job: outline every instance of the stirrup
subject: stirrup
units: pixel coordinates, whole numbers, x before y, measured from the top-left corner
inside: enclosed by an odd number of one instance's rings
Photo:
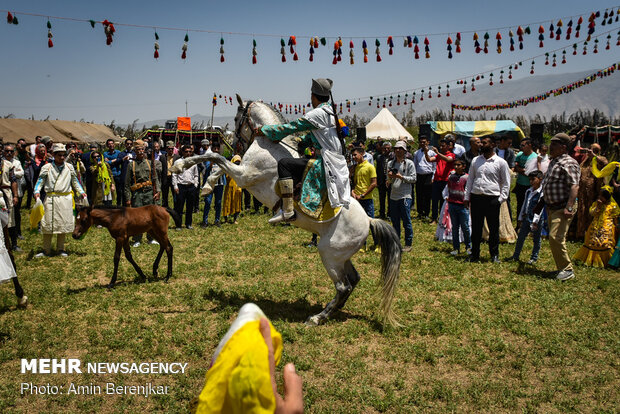
[[[281,208],[272,218],[268,220],[268,223],[274,225],[283,222],[288,222],[293,221],[297,218],[296,217],[294,210],[288,218],[285,213]]]

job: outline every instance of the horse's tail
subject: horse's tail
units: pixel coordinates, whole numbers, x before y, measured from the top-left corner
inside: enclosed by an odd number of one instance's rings
[[[399,275],[401,260],[401,254],[402,250],[400,242],[400,238],[393,227],[383,220],[377,219],[370,219],[370,226],[376,245],[380,247],[381,251],[382,294],[381,306],[381,310],[383,314],[383,322],[393,326],[401,326],[397,320],[391,308]]]
[[[176,228],[178,228],[182,227],[182,219],[180,215],[174,210],[169,208],[170,207],[163,207],[170,215],[173,219],[175,223]]]

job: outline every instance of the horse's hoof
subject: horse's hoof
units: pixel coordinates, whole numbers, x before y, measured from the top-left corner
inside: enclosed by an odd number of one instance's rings
[[[308,318],[305,323],[306,326],[318,326],[323,324],[327,322],[327,318],[321,315],[313,315]]]
[[[115,285],[113,283],[109,283],[106,287],[109,291],[110,290],[114,289]]]
[[[139,284],[145,283],[147,279],[146,278],[145,276],[141,276],[143,277],[138,277],[134,279],[134,283]]]
[[[170,278],[169,274],[168,277],[167,275],[164,279],[164,283],[168,283]]]

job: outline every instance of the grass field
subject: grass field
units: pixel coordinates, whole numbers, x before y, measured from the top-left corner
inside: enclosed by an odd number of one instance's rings
[[[379,322],[379,254],[359,253],[352,259],[363,278],[342,312],[324,326],[309,328],[302,323],[333,297],[334,289],[321,264],[316,249],[305,248],[311,235],[293,227],[270,228],[265,215],[246,215],[235,225],[169,232],[175,249],[174,275],[169,283],[132,284],[136,272],[123,257],[120,264],[119,285],[111,292],[104,288],[112,273],[113,242],[105,229],[91,229],[84,240],[68,242],[69,257],[31,259],[40,247],[41,235],[27,235],[17,259],[20,279],[32,303],[27,310],[17,310],[11,284],[0,287],[0,413],[71,412],[125,413],[144,412],[187,412],[190,401],[200,393],[212,353],[242,304],[255,301],[266,313],[284,338],[283,363],[294,362],[303,380],[307,413],[403,412],[617,412],[620,405],[620,314],[618,272],[578,267],[576,279],[560,284],[547,272],[555,269],[546,241],[536,268],[522,264],[470,264],[450,256],[451,246],[433,241],[434,227],[414,221],[414,251],[404,254],[394,308],[404,328],[383,330]],[[189,364],[185,375],[20,374],[20,358],[78,358],[83,362],[180,362]],[[125,385],[150,383],[169,386],[167,396],[74,395],[20,395],[20,383],[63,385]],[[155,257],[157,246],[144,245],[132,250],[138,263],[147,271]],[[501,245],[501,258],[511,255],[514,245]],[[527,242],[522,258],[527,258],[532,242]],[[483,246],[483,258],[488,259],[488,250]],[[571,254],[580,246],[570,244]],[[159,274],[165,272],[165,257]]]

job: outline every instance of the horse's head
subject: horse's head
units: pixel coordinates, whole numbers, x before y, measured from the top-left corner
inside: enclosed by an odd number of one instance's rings
[[[84,236],[92,224],[92,218],[91,216],[92,206],[86,206],[78,209],[74,230],[71,236],[75,239],[79,239]]]
[[[252,101],[244,102],[238,93],[236,97],[239,104],[235,118],[235,135],[233,143],[234,148],[242,147],[242,154],[248,149],[254,139],[253,132],[254,126],[250,117],[250,106],[252,105]]]

